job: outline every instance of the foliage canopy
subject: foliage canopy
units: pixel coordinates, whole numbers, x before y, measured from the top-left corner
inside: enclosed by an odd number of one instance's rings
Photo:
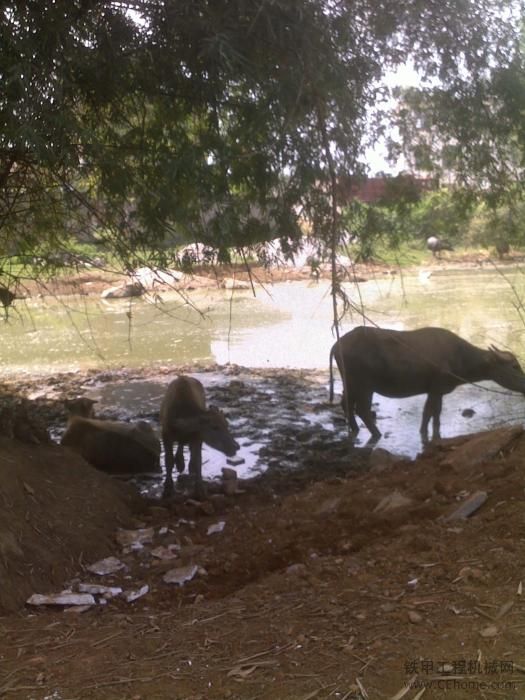
[[[295,0],[58,0],[3,3],[0,13],[0,72],[3,88],[0,98],[0,256],[4,259],[66,249],[75,237],[102,241],[130,268],[145,247],[161,254],[175,242],[200,240],[222,249],[286,235],[298,237],[300,216],[312,221],[314,235],[326,238],[334,233],[336,209],[334,181],[338,173],[359,174],[362,152],[370,135],[369,108],[379,104],[384,93],[379,80],[385,71],[411,58],[421,72],[451,89],[458,84],[478,86],[493,73],[503,90],[516,65],[513,22],[501,20],[501,2],[494,0]]]
[[[451,181],[456,185],[472,192],[481,192],[489,205],[494,206],[502,200],[520,198],[525,182],[525,132],[523,116],[525,109],[525,69],[523,53],[523,38],[520,33],[524,18],[521,3],[513,2],[500,7],[499,16],[494,16],[492,21],[512,24],[517,29],[508,33],[508,44],[502,44],[487,67],[472,72],[460,70],[454,80],[398,91],[399,105],[394,120],[401,138],[390,143],[394,156],[402,152],[413,170],[438,175],[444,182]]]

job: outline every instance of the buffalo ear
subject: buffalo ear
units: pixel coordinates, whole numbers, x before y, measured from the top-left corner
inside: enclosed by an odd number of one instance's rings
[[[211,405],[212,406],[209,406],[207,411],[205,415],[208,417],[217,417],[224,418],[224,414],[222,410],[215,406]]]

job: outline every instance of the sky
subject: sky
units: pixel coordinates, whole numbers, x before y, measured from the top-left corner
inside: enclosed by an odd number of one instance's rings
[[[367,149],[365,153],[365,161],[369,169],[369,175],[372,176],[379,172],[389,173],[395,175],[408,167],[403,159],[399,159],[396,164],[392,165],[387,162],[386,157],[387,150],[384,138],[378,142],[374,148]],[[398,86],[405,87],[415,87],[421,85],[421,78],[411,64],[407,63],[394,71],[390,71],[385,74],[383,81],[386,86],[391,89]],[[385,107],[393,107],[396,102],[392,99],[385,103]]]

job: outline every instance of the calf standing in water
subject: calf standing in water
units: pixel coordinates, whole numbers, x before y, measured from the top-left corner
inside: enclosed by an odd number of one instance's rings
[[[194,480],[196,496],[202,497],[204,493],[202,478],[202,442],[230,457],[235,454],[239,446],[230,433],[226,419],[220,411],[212,407],[207,408],[203,385],[196,378],[180,376],[169,384],[161,405],[160,416],[162,439],[165,451],[165,460],[166,474],[164,488],[164,498],[173,495],[173,482],[172,475],[174,464],[180,474],[184,471],[185,466],[183,449],[185,445],[189,445],[190,452],[189,471]],[[175,459],[173,453],[174,442],[178,442]]]

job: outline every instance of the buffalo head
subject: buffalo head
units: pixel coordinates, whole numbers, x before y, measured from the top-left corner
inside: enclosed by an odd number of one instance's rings
[[[488,377],[502,386],[507,389],[525,394],[525,375],[517,359],[514,354],[508,351],[499,350],[496,346],[492,345],[489,347],[490,359],[490,377]]]

